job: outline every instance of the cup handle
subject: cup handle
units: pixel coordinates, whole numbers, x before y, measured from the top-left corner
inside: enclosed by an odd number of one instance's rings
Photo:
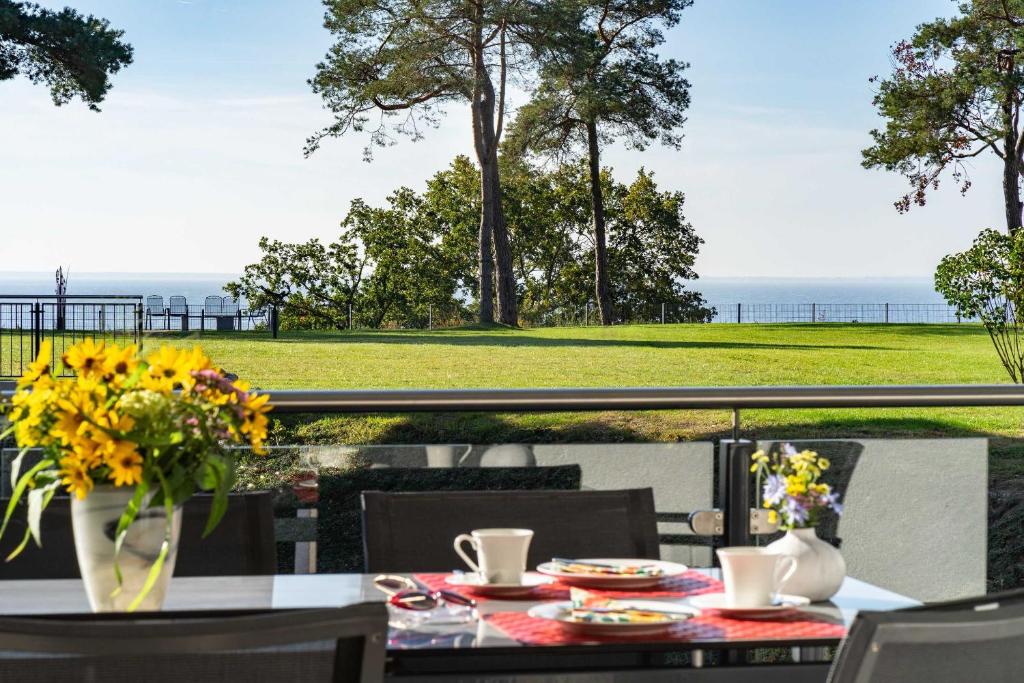
[[[461,534],[455,538],[453,545],[455,551],[463,560],[475,573],[480,574],[481,571],[479,567],[465,552],[462,547],[463,543],[468,542],[475,552],[479,552],[476,542],[473,537],[467,534]]]
[[[787,555],[780,555],[779,559],[777,562],[774,574],[775,593],[778,594],[782,586],[796,571],[798,562],[794,557]]]

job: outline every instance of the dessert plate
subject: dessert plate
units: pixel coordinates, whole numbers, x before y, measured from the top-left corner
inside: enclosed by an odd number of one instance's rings
[[[810,600],[804,596],[784,595],[777,595],[771,605],[744,607],[727,606],[725,593],[720,592],[694,596],[688,599],[690,604],[702,611],[715,611],[724,616],[742,618],[761,618],[772,617],[794,611],[810,604]]]
[[[487,583],[483,581],[481,575],[475,573],[454,573],[445,577],[445,582],[454,588],[477,595],[488,597],[517,597],[527,595],[537,587],[553,583],[554,579],[535,572],[526,572],[523,576],[522,584]]]
[[[649,611],[651,616],[643,621],[632,622],[589,620],[576,619],[573,615],[572,601],[542,603],[531,608],[528,612],[530,617],[555,621],[565,630],[577,635],[600,636],[622,636],[629,637],[651,635],[662,633],[673,625],[699,614],[697,610],[687,604],[661,601],[624,599],[615,601],[616,608],[623,609]]]
[[[649,567],[658,573],[650,575],[571,572],[560,570],[560,564],[555,562],[546,562],[537,567],[537,572],[557,579],[564,584],[585,587],[617,590],[622,589],[644,588],[657,585],[662,579],[684,574],[689,569],[684,565],[667,561],[640,559],[619,559],[595,558],[577,560],[581,563],[592,563],[614,567]]]

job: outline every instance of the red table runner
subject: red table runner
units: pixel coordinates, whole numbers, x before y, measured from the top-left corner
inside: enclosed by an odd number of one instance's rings
[[[637,588],[626,590],[618,590],[586,589],[592,593],[613,598],[682,598],[705,593],[721,592],[724,587],[719,580],[692,569],[678,576],[662,579],[657,586],[649,588]],[[569,586],[557,582],[537,587],[525,595],[518,597],[500,598],[507,600],[569,600]],[[452,590],[460,593],[459,588],[446,583],[445,578],[449,574],[439,573],[416,574],[415,579],[430,590]],[[479,603],[492,599],[463,589],[464,594],[470,595]]]
[[[675,625],[662,634],[642,636],[636,639],[648,642],[678,642],[683,643],[737,641],[789,641],[841,639],[846,633],[845,626],[809,614],[793,613],[768,620],[738,619],[725,618],[713,613],[707,613]],[[546,619],[533,618],[522,612],[500,612],[484,616],[488,623],[498,628],[511,638],[524,644],[544,646],[570,645],[600,642],[628,642],[631,638],[618,636],[605,638],[572,634],[557,623]]]
[[[722,617],[718,612],[709,612],[673,626],[661,635],[641,637],[647,642],[688,642],[830,640],[845,637],[846,627],[825,618],[805,613],[791,613],[768,619],[739,619]],[[530,617],[524,612],[496,612],[483,617],[491,624],[513,639],[528,645],[564,645],[600,642],[621,642],[630,639],[621,637],[605,638],[578,635],[569,632],[556,622]],[[615,598],[684,598],[699,594],[723,591],[723,584],[718,580],[692,569],[679,576],[663,579],[656,587],[621,591],[587,589],[594,593]],[[537,600],[569,600],[569,587],[558,582],[538,587],[520,598],[501,598]],[[415,574],[416,580],[431,590],[458,590],[444,581],[447,574]],[[478,603],[487,602],[489,597],[473,595]]]

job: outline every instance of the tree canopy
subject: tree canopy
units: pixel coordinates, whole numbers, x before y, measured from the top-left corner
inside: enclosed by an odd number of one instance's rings
[[[678,23],[681,11],[692,4],[692,0],[575,0],[573,18],[539,44],[541,59],[540,80],[529,102],[519,110],[506,146],[516,153],[525,151],[558,159],[586,157],[590,173],[590,206],[594,247],[594,289],[601,322],[611,324],[613,317],[608,270],[605,201],[602,193],[600,147],[619,138],[629,147],[642,150],[655,139],[674,148],[679,146],[685,109],[689,106],[689,84],[682,75],[687,65],[672,59],[662,59],[655,50],[665,40],[661,29]]]
[[[1024,321],[1020,314],[1024,309],[1024,230],[1010,235],[994,230],[982,230],[969,250],[945,257],[938,266],[935,277],[936,288],[957,311],[959,317],[979,319],[988,331],[1002,364],[1015,384],[1024,381],[1024,349],[1021,327]]]
[[[346,328],[350,304],[357,327],[425,327],[429,316],[434,324],[459,323],[476,313],[472,287],[476,286],[475,229],[480,191],[478,170],[467,157],[457,157],[450,166],[433,176],[422,195],[403,187],[391,194],[382,208],[355,199],[342,222],[339,239],[327,246],[316,240],[300,244],[288,244],[261,239],[262,260],[246,267],[243,277],[226,288],[233,296],[245,296],[253,308],[277,303],[284,328]],[[583,319],[592,296],[590,265],[594,249],[589,219],[589,173],[585,163],[566,164],[548,172],[521,161],[505,160],[504,188],[518,308],[522,322],[537,324],[552,320]],[[694,279],[693,262],[702,241],[683,216],[683,193],[659,191],[652,174],[642,171],[628,184],[616,182],[607,168],[600,177],[608,200],[609,256],[613,300],[618,321],[649,319],[659,314],[661,303],[669,303],[668,318],[675,321],[704,321],[712,315],[699,294],[685,289],[685,282]]]
[[[871,79],[880,83],[874,101],[886,127],[870,131],[875,144],[863,151],[863,166],[898,172],[908,179],[911,189],[894,204],[901,213],[926,202],[928,190],[937,189],[946,172],[964,193],[972,186],[964,161],[990,153],[1002,160],[1004,201],[1008,232],[1021,228],[1020,174],[1024,173],[1024,136],[1021,131],[1020,110],[1024,95],[1024,69],[1018,54],[1024,42],[1024,0],[973,0],[959,4],[960,15],[921,24],[910,39],[897,43],[892,49],[894,71],[887,79]]]
[[[107,20],[81,14],[74,9],[50,10],[31,3],[0,0],[0,82],[22,74],[34,83],[47,85],[54,103],[59,106],[79,97],[90,109],[97,110],[111,86],[110,76],[131,63],[133,54],[131,46],[122,41],[123,31],[112,29]]]

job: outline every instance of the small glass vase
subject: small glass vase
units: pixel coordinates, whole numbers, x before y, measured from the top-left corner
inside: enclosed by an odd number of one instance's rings
[[[95,612],[126,612],[140,593],[159,554],[165,536],[167,520],[165,508],[143,508],[129,528],[119,554],[118,563],[123,580],[119,591],[114,566],[115,534],[119,519],[134,494],[134,487],[97,486],[85,499],[72,498],[71,513],[77,559],[91,608]],[[171,543],[162,568],[155,583],[136,609],[140,611],[157,611],[161,609],[174,568],[181,524],[181,508],[176,506],[173,514]]]
[[[788,530],[784,537],[768,545],[767,550],[792,557],[797,561],[795,572],[781,585],[779,592],[784,594],[802,596],[815,602],[828,600],[838,591],[846,574],[845,560],[839,550],[829,543],[818,538],[814,527]]]

